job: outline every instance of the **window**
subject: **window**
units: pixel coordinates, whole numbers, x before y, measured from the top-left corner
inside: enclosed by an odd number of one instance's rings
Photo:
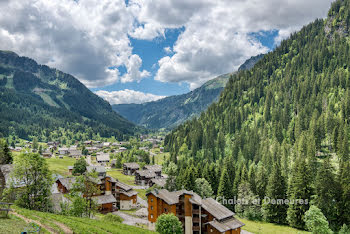
[[[151,202],[153,202],[153,198],[151,198]]]
[[[164,208],[164,212],[168,212],[168,209],[166,208]]]
[[[151,214],[151,219],[153,219],[153,214]]]
[[[151,210],[153,210],[153,206],[151,206]]]

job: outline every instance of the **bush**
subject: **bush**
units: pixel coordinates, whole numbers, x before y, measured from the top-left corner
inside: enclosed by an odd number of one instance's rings
[[[156,231],[161,234],[181,234],[183,233],[182,224],[179,220],[174,214],[170,213],[171,214],[163,214],[159,216],[156,222]]]
[[[120,216],[111,214],[112,213],[110,213],[106,215],[101,219],[104,221],[112,222],[117,223],[122,223],[123,221],[123,220]]]

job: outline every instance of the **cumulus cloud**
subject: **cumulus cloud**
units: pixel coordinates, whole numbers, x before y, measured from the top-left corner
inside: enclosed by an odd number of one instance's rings
[[[132,11],[140,24],[134,37],[150,39],[150,34],[155,37],[163,35],[165,28],[173,28],[184,27],[185,29],[173,47],[173,55],[165,56],[158,61],[159,67],[155,79],[165,82],[186,82],[190,84],[191,88],[195,88],[217,75],[232,71],[248,58],[253,55],[266,52],[269,50],[248,35],[252,32],[256,32],[272,30],[279,30],[279,34],[276,40],[277,44],[303,25],[307,24],[317,18],[325,17],[332,0],[253,0],[219,0],[215,1],[203,0],[129,0]]]
[[[0,49],[13,50],[19,54],[34,58],[40,63],[49,65],[74,75],[89,87],[98,87],[120,82],[135,82],[150,76],[148,70],[142,70],[142,59],[134,53],[129,37],[144,40],[152,40],[158,37],[165,38],[165,29],[183,28],[184,30],[171,48],[165,48],[167,55],[158,61],[159,68],[154,79],[164,82],[188,82],[193,89],[217,75],[233,71],[250,56],[266,52],[267,48],[249,36],[251,32],[265,31],[274,29],[280,32],[275,40],[277,44],[291,33],[316,18],[325,16],[332,0],[215,0],[129,0],[127,6],[123,0],[0,0]]]
[[[101,97],[106,100],[111,104],[129,104],[133,103],[137,104],[158,100],[166,97],[164,96],[158,96],[153,94],[147,93],[126,89],[125,90],[108,92],[103,90],[98,91],[94,92]]]
[[[32,57],[40,63],[49,65],[74,75],[84,83],[90,87],[102,86],[114,83],[118,81],[128,82],[138,80],[148,75],[148,71],[139,71],[142,61],[139,56],[132,53],[128,32],[132,30],[135,19],[125,4],[124,0],[82,0],[78,1],[68,0],[12,0],[0,7],[0,49],[12,50],[22,55]],[[110,68],[126,67],[127,74],[122,77],[118,69],[110,69]]]

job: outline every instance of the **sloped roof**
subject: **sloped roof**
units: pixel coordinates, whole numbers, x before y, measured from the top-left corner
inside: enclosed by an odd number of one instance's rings
[[[102,195],[100,196],[96,196],[91,198],[99,205],[112,203],[116,203],[117,202],[114,196],[112,195]]]
[[[99,161],[109,161],[110,159],[110,155],[107,153],[100,153],[102,154],[97,154],[96,156],[96,160]]]
[[[129,197],[134,196],[132,195],[136,195],[139,193],[137,191],[131,190],[129,191],[122,191],[121,194],[123,194]]]
[[[106,170],[104,166],[87,166],[86,168],[89,173],[94,171],[98,173],[102,173],[106,172]]]
[[[155,178],[150,180],[152,181],[152,182],[157,185],[161,187],[164,187],[166,183],[166,179],[164,178],[157,179]]]
[[[73,184],[76,182],[76,178],[74,177],[67,178],[69,177],[65,178],[60,178],[56,181],[59,181],[67,190],[71,190],[73,188]]]
[[[135,169],[139,169],[140,168],[139,164],[135,163],[136,162],[133,162],[129,163],[125,163],[122,165],[128,168]]]
[[[150,178],[155,178],[157,176],[154,171],[146,170],[137,170],[136,173],[137,174],[141,176],[141,177]]]
[[[150,170],[156,172],[161,172],[162,170],[162,166],[158,165],[146,165],[145,164],[144,169]]]
[[[161,199],[170,205],[178,203],[180,195],[187,194],[193,195],[193,193],[192,191],[182,190],[171,192],[165,189],[157,190],[156,189],[145,195],[147,195],[151,193],[155,196]]]
[[[245,224],[241,222],[233,217],[232,218],[222,221],[214,220],[208,223],[220,232],[225,232],[229,230],[233,230],[238,228],[244,226]]]
[[[117,186],[121,188],[126,191],[132,190],[132,187],[119,181],[116,182],[116,186]]]
[[[214,216],[216,219],[221,220],[235,215],[234,213],[224,206],[212,198],[208,198],[206,199],[202,199],[202,207]]]

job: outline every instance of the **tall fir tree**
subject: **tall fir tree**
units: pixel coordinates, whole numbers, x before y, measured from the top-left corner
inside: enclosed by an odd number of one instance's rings
[[[309,168],[307,167],[305,159],[300,155],[295,161],[293,166],[292,173],[290,180],[290,183],[288,189],[288,197],[290,202],[289,207],[287,211],[287,220],[290,226],[297,228],[303,229],[305,227],[304,218],[304,214],[309,208],[310,199],[312,194],[312,189],[311,187],[312,179],[310,175]]]
[[[276,162],[269,177],[269,178],[266,190],[266,199],[264,199],[265,202],[262,207],[263,211],[264,219],[268,222],[270,222],[282,224],[286,223],[287,209],[287,205],[282,202],[281,203],[277,202],[286,199],[286,184],[285,179],[281,173],[280,163]],[[277,201],[276,203],[273,201]]]

